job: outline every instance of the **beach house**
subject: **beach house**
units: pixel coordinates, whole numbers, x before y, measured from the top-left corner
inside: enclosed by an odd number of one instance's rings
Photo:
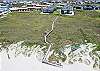
[[[74,10],[73,6],[69,5],[65,5],[61,10],[61,15],[67,15],[71,16],[74,15]]]

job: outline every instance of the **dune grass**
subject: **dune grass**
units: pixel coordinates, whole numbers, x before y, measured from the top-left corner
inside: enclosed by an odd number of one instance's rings
[[[57,15],[52,14],[50,15],[41,15],[37,13],[33,12],[29,13],[15,13],[7,14],[9,15],[5,18],[0,19],[0,38],[1,40],[4,39],[12,41],[19,41],[23,40],[28,41],[34,43],[43,44],[44,42],[43,43],[43,38],[44,32],[49,30],[50,28],[51,30],[51,25],[53,20]],[[71,41],[80,43],[81,42],[86,39],[90,41],[88,42],[92,42],[95,43],[100,44],[100,19],[96,19],[100,17],[99,16],[93,17],[96,15],[91,16],[90,17],[90,13],[85,11],[86,12],[82,11],[77,11],[75,15],[76,16],[63,16],[59,15],[59,17],[55,25],[55,29],[54,30],[50,35],[48,38],[50,43],[51,41],[54,45],[54,48],[58,48],[64,46],[66,41],[66,40],[70,40]],[[81,30],[80,32],[80,28],[82,30],[84,34],[82,34]],[[95,14],[95,12],[92,12],[91,14]],[[86,34],[85,35],[85,36],[82,35]]]

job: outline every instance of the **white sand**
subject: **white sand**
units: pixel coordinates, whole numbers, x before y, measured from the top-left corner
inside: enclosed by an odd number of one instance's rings
[[[19,54],[16,58],[14,53],[16,52],[16,47],[19,52],[22,52],[26,49],[21,48],[21,46],[20,46],[22,42],[18,42],[17,44],[13,44],[10,46],[8,47],[10,48],[8,54],[9,52],[10,58],[11,59],[8,59],[6,51],[4,49],[0,54],[0,71],[94,71],[91,67],[83,63],[79,63],[69,64],[64,64],[63,62],[63,67],[57,67],[46,64],[43,63],[39,61],[36,57],[36,56],[40,56],[37,54],[38,49],[39,50],[41,51],[40,46],[33,46],[36,47],[35,50],[33,47],[33,50],[32,52],[33,52],[31,56],[29,57],[26,56],[26,57],[21,54]],[[98,71],[100,71],[99,69]]]
[[[2,67],[0,71],[92,71],[91,68],[90,69],[87,65],[83,64],[79,64],[65,65],[64,63],[63,68],[55,67],[50,65],[44,64],[40,62],[35,58],[35,54],[30,57],[25,57],[22,55],[17,56],[19,57],[8,59],[6,53],[4,52],[3,51],[0,55],[1,55],[2,63],[1,62]]]

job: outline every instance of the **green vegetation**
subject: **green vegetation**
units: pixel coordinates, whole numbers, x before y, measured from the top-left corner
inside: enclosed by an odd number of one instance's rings
[[[83,42],[83,39],[88,39],[89,41],[97,44],[100,45],[100,12],[94,11],[77,11],[75,14],[75,16],[59,16],[59,17],[55,25],[55,29],[54,30],[50,35],[48,38],[49,38],[49,41],[53,43],[53,48],[57,50],[59,48],[65,45],[66,44],[66,40],[69,40],[75,42],[79,42],[77,43]],[[28,45],[29,44],[33,43],[40,44],[44,44],[44,40],[43,36],[45,31],[47,31],[52,28],[51,27],[52,22],[57,15],[53,14],[47,15],[40,15],[38,11],[38,14],[37,11],[32,11],[34,12],[26,13],[12,13],[10,14],[5,18],[0,19],[0,38],[1,40],[5,39],[11,41],[20,41],[22,40],[29,41]],[[82,29],[81,31],[80,33],[80,29]]]

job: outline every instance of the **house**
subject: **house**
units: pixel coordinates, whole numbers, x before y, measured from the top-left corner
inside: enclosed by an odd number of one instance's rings
[[[83,10],[83,6],[79,5],[76,5],[74,8],[77,10]]]
[[[74,15],[74,11],[73,6],[69,5],[65,5],[61,10],[61,15],[67,15],[71,16]]]
[[[9,11],[9,4],[1,3],[0,4],[0,10],[7,11]]]
[[[33,2],[27,2],[29,3],[23,2],[14,2],[16,3],[12,3],[12,7],[10,9],[11,12],[30,12],[34,10],[34,9],[37,10],[41,10],[41,8],[43,8],[51,5],[45,4],[41,4]],[[26,4],[25,5],[25,3],[26,3]]]
[[[30,4],[29,6],[29,4],[26,6],[32,9],[33,6],[33,9],[41,10],[39,9],[50,6],[50,4],[44,3],[45,4],[41,3],[43,4],[39,3],[34,3]]]
[[[27,5],[28,11],[32,11],[33,9],[37,10],[41,10],[42,8],[50,6],[49,4],[37,4],[39,3],[35,4],[37,3],[31,3],[33,4],[28,5],[30,4]]]
[[[3,15],[3,12],[0,11],[0,19]]]
[[[100,6],[94,6],[95,11],[96,10],[100,10]]]
[[[100,6],[92,5],[76,5],[75,8],[77,10],[100,10]]]
[[[0,3],[0,17],[5,15],[8,14],[10,10],[9,9],[9,4],[5,3]]]
[[[84,5],[83,8],[83,10],[100,10],[100,6],[92,5]]]
[[[18,8],[17,7],[13,7],[9,9],[11,10],[9,11],[14,12],[18,12]]]
[[[57,9],[53,6],[48,6],[41,9],[41,11],[42,15],[43,13],[47,14],[52,13]]]
[[[57,3],[56,5],[57,9],[59,9],[64,8],[62,7],[66,4],[64,3]]]
[[[91,5],[84,5],[83,8],[83,10],[95,10],[95,7]]]
[[[100,0],[96,0],[94,1],[98,4],[100,4]]]
[[[14,7],[9,9],[11,10],[9,11],[14,12],[30,12],[30,10],[26,7],[19,7],[21,8],[17,7]]]

